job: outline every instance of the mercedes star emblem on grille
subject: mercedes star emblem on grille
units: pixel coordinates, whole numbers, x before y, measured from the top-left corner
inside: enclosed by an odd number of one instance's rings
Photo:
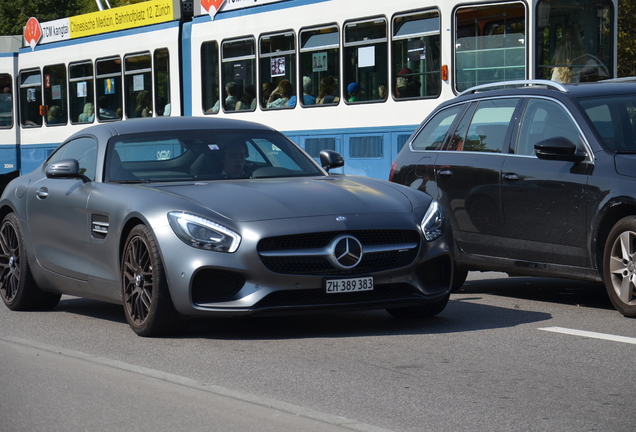
[[[362,259],[363,253],[362,245],[359,240],[354,237],[345,235],[336,238],[332,241],[331,246],[333,252],[330,261],[334,267],[344,269],[350,269],[359,264]]]

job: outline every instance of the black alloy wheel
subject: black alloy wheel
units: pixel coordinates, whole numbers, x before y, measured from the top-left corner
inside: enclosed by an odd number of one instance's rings
[[[61,298],[60,294],[41,291],[34,281],[26,256],[24,240],[18,219],[14,213],[9,213],[3,220],[0,226],[0,296],[7,307],[13,311],[46,310],[54,308]]]
[[[124,308],[126,318],[133,331],[139,335],[149,337],[166,335],[177,329],[180,319],[174,307],[169,293],[167,281],[156,241],[151,231],[144,225],[137,225],[131,231],[127,239],[122,260],[121,272]]]

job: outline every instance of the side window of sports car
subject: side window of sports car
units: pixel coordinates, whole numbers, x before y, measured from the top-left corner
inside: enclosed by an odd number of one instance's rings
[[[414,150],[438,150],[442,148],[446,136],[456,117],[462,109],[464,105],[458,105],[453,107],[443,110],[436,114],[422,129],[412,142],[411,145]]]
[[[89,178],[91,181],[95,180],[95,176],[97,153],[97,143],[93,138],[85,137],[81,137],[68,142],[53,153],[47,162],[47,165],[56,161],[66,159],[74,159],[78,161],[80,170],[80,174],[82,174]]]
[[[516,154],[523,155],[535,155],[534,145],[541,141],[551,138],[560,137],[564,137],[579,146],[582,146],[583,141],[578,129],[568,112],[559,104],[552,101],[541,99],[530,99],[528,103],[522,118],[521,126],[516,150]],[[583,147],[578,150],[585,151]]]

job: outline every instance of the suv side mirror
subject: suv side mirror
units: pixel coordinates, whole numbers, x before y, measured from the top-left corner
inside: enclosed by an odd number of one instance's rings
[[[334,151],[330,150],[322,150],[320,153],[320,157],[321,165],[328,173],[330,169],[342,167],[345,164],[344,159],[340,154]]]
[[[556,160],[574,162],[581,162],[586,159],[586,155],[578,152],[577,146],[567,138],[559,136],[540,141],[534,145],[536,155],[539,159],[550,160]]]

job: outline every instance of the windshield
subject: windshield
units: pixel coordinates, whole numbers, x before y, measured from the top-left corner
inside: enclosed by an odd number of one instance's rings
[[[161,182],[250,178],[294,177],[324,175],[324,173],[310,157],[280,133],[272,131],[247,129],[242,131],[230,130],[189,130],[165,132],[154,132],[114,137],[109,144],[105,170],[105,182]]]
[[[601,138],[601,142],[607,150],[619,152],[636,152],[636,135],[635,131],[636,123],[636,94],[623,95],[585,99],[578,101],[589,118],[590,122]]]
[[[597,81],[613,77],[614,66],[612,61],[616,44],[613,31],[614,13],[612,2],[608,0],[587,0],[583,2],[576,0],[543,0],[537,4],[536,33],[536,77],[565,83]]]

